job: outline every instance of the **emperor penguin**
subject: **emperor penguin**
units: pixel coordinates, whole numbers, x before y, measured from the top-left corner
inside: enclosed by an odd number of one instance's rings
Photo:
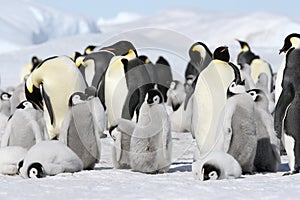
[[[191,130],[193,136],[195,136],[196,142],[201,154],[212,150],[219,147],[216,144],[218,136],[218,125],[221,118],[221,114],[226,102],[227,89],[231,83],[235,78],[235,71],[229,63],[230,57],[228,47],[218,47],[214,52],[213,59],[209,65],[199,74],[195,88],[193,102],[193,110]]]
[[[73,150],[82,161],[83,165],[83,169],[93,169],[96,163],[100,160],[101,146],[100,139],[93,117],[93,113],[87,100],[87,94],[80,92],[76,92],[71,95],[69,102],[69,110],[63,122],[61,129],[59,140]]]
[[[44,113],[44,118],[46,122],[47,131],[50,139],[58,138],[61,126],[65,116],[68,111],[68,104],[70,96],[75,92],[84,92],[86,85],[83,77],[73,61],[69,57],[63,56],[55,56],[49,58],[45,60],[31,73],[26,82],[25,86],[25,90],[26,98],[35,102],[41,107],[45,104]]]
[[[171,82],[170,87],[167,93],[168,98],[167,103],[167,105],[171,105],[173,110],[174,111],[170,114],[170,118],[172,131],[177,132],[190,132],[191,121],[192,113],[192,103],[189,102],[188,106],[185,107],[186,91],[185,85],[180,82],[181,81],[175,80]],[[190,87],[189,84],[188,87]]]
[[[33,146],[27,153],[24,158],[24,160],[19,163],[19,169],[20,173],[23,178],[42,178],[47,176],[56,175],[60,173],[68,173],[66,172],[72,173],[82,171],[83,167],[82,161],[80,159],[71,149],[61,142],[56,140],[46,140],[48,141],[43,141]]]
[[[278,167],[280,163],[280,139],[278,138],[274,129],[274,122],[273,118],[268,109],[268,101],[267,97],[263,91],[258,89],[253,89],[246,92],[251,95],[255,104],[255,122],[257,141],[256,155],[254,161],[255,171],[260,172],[277,172]]]
[[[155,64],[153,64],[149,58],[145,55],[141,55],[137,57],[143,62],[150,77],[151,83],[153,83],[153,86],[158,83],[158,72],[155,66]]]
[[[7,116],[10,116],[10,112],[11,106],[10,102],[11,94],[10,94],[7,92],[1,92],[0,97],[0,112]]]
[[[192,165],[192,172],[195,179],[198,180],[205,181],[210,180],[214,180],[231,179],[238,178],[242,175],[242,171],[241,167],[237,161],[229,154],[225,152],[220,151],[218,152],[211,152],[207,155],[203,156],[198,155],[198,158],[195,158],[195,160]]]
[[[101,50],[102,51],[93,52],[85,56],[82,60],[78,59],[76,62],[76,64],[79,68],[83,75],[86,81],[88,86],[92,86],[96,88],[98,93],[97,96],[99,97],[102,104],[105,108],[104,87],[105,89],[105,74],[110,62],[110,61],[115,54],[109,51]]]
[[[242,82],[238,83],[235,79],[230,85],[227,92],[227,101],[225,105],[224,114],[224,118],[221,123],[223,132],[223,150],[235,158],[239,163],[242,169],[243,174],[252,174],[254,171],[254,161],[256,153],[257,143],[256,131],[255,120],[255,108],[254,102],[249,94],[246,93],[245,87]]]
[[[244,64],[239,65],[240,67],[241,78],[244,80],[245,80],[245,88],[248,90],[256,88],[256,84],[255,84],[251,75],[251,68],[249,64],[246,63]]]
[[[274,80],[272,79],[273,75],[272,69],[270,65],[270,64],[263,60],[258,56],[254,54],[251,50],[249,45],[245,42],[243,41],[237,40],[239,43],[241,47],[241,51],[238,55],[238,59],[237,57],[238,63],[239,65],[248,64],[250,65],[251,69],[251,76],[255,84],[257,83],[258,77],[261,73],[266,73],[268,76],[268,89],[271,93],[273,84],[272,82]]]
[[[92,45],[88,45],[84,50],[84,55],[87,55],[93,53],[97,47],[98,46]]]
[[[109,130],[109,132],[111,136],[114,141],[114,144],[112,148],[112,158],[113,164],[116,169],[130,169],[130,144],[132,135],[134,130],[136,126],[136,123],[130,120],[126,119],[118,118],[112,125]]]
[[[129,50],[126,55],[122,56],[115,56],[112,58],[105,74],[105,101],[108,120],[108,125],[112,124],[116,119],[121,118],[122,114],[123,107],[128,93],[128,89],[125,76],[124,65],[122,61],[122,59],[127,59],[128,61],[133,59],[137,57],[137,56],[134,50]]]
[[[196,42],[191,46],[189,50],[189,54],[190,60],[186,68],[185,73],[185,77],[186,83],[191,84],[199,74],[202,71],[209,65],[212,59],[212,54],[207,45],[201,42]]]
[[[27,149],[17,146],[9,146],[7,147],[1,147],[0,150],[0,174],[9,175],[14,175],[18,174],[18,163],[22,160],[23,160],[27,152]]]
[[[155,69],[157,72],[157,81],[158,79],[157,86],[159,90],[160,90],[163,95],[165,103],[167,100],[167,92],[171,83],[173,80],[172,70],[170,65],[168,61],[162,56],[159,56],[155,64]]]
[[[42,60],[36,56],[32,56],[31,61],[30,63],[26,65],[21,69],[20,76],[20,81],[23,83],[27,76],[42,62]]]
[[[300,120],[300,108],[299,106],[300,98],[299,94],[300,88],[298,83],[300,71],[299,67],[300,61],[300,49],[298,48],[300,45],[300,34],[293,33],[289,35],[285,38],[284,45],[280,50],[279,53],[286,52],[285,58],[283,75],[281,79],[279,76],[277,79],[282,81],[282,91],[277,102],[275,109],[275,113],[274,120],[276,133],[277,133],[280,139],[281,137],[289,158],[289,165],[292,173],[299,173],[300,167],[300,127],[298,123],[294,123]],[[278,76],[281,74],[278,71]]]
[[[130,49],[131,50],[134,51],[134,52],[137,57],[137,52],[135,46],[129,41],[125,40],[121,40],[109,46],[101,47],[100,46],[100,51],[101,50],[105,50],[109,51],[113,53],[117,56],[119,56],[126,55]],[[95,48],[94,51],[95,51],[99,50],[99,49]]]
[[[125,119],[129,119],[129,120],[133,119],[135,112],[138,120],[139,111],[141,106],[144,101],[147,91],[154,87],[153,86],[149,75],[143,62],[138,58],[133,59],[129,61],[129,60],[125,58],[121,60],[123,64],[128,92],[125,101],[123,105],[122,113],[121,117]]]
[[[274,113],[275,107],[275,102],[272,93],[269,92],[268,87],[268,78],[267,74],[263,72],[259,75],[258,80],[255,86],[257,86],[254,88],[262,90],[265,95],[266,95],[268,103],[268,111],[272,114]]]
[[[10,117],[1,142],[1,146],[18,146],[22,147],[26,149],[30,149],[33,145],[44,140],[49,138],[44,133],[45,124],[43,114],[39,107],[33,102],[26,100],[18,104],[16,112]]]
[[[85,93],[87,97],[87,101],[89,106],[89,110],[92,112],[93,116],[94,123],[96,131],[96,132],[100,138],[105,138],[108,136],[103,132],[105,131],[106,123],[106,116],[104,108],[101,103],[100,100],[97,95],[97,91],[95,87],[91,86],[92,87],[88,87],[85,89]]]
[[[139,118],[131,138],[130,149],[130,165],[133,170],[145,173],[162,173],[167,172],[171,164],[172,142],[170,122],[166,109],[163,103],[163,97],[160,91],[156,89],[153,89],[148,91],[144,102],[141,107]]]

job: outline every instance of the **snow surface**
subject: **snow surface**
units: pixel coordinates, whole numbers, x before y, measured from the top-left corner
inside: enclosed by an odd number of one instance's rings
[[[153,62],[162,54],[170,62],[176,79],[183,80],[183,75],[188,59],[188,49],[194,41],[204,41],[212,50],[218,45],[229,45],[232,58],[234,60],[239,49],[238,44],[233,40],[236,38],[243,39],[249,42],[254,52],[271,63],[275,72],[282,61],[282,56],[278,56],[278,50],[281,46],[286,35],[300,29],[299,23],[286,17],[267,13],[260,13],[249,15],[224,15],[184,10],[177,10],[162,12],[153,16],[143,17],[127,23],[103,23],[101,27],[103,33],[54,39],[65,35],[60,32],[53,34],[57,30],[52,27],[44,29],[39,28],[45,23],[38,23],[42,18],[47,19],[47,23],[64,26],[67,33],[75,33],[73,27],[67,26],[73,23],[73,16],[68,18],[66,13],[60,13],[58,23],[55,17],[50,14],[53,10],[27,1],[23,4],[5,1],[6,5],[15,5],[14,9],[19,13],[24,12],[23,17],[14,16],[7,17],[8,25],[4,26],[5,20],[0,20],[1,25],[5,31],[1,31],[0,50],[5,53],[0,54],[1,89],[11,85],[15,86],[20,83],[19,76],[20,69],[30,61],[31,56],[36,55],[43,59],[53,55],[70,55],[75,51],[82,51],[88,44],[107,45],[121,39],[127,39],[133,42],[140,54],[147,54]],[[278,173],[258,174],[244,176],[240,179],[202,182],[194,179],[191,172],[192,155],[195,144],[189,133],[173,133],[173,163],[169,172],[165,174],[150,175],[124,170],[113,169],[111,157],[112,138],[102,139],[102,149],[101,162],[97,164],[95,170],[69,174],[62,174],[42,179],[23,179],[18,176],[8,176],[0,175],[0,199],[86,199],[90,200],[95,199],[299,199],[300,193],[300,175],[282,176],[283,172],[288,170],[286,157],[282,156],[282,164]],[[41,43],[44,33],[50,41],[41,44],[29,46],[34,43],[31,36],[41,34],[42,37],[37,37]],[[11,13],[4,9],[0,14],[1,19]],[[9,52],[6,50],[20,48],[19,50]],[[87,30],[76,25],[77,30]],[[24,16],[28,21],[22,21]],[[84,19],[81,24],[87,24]],[[140,28],[145,26],[150,28]]]

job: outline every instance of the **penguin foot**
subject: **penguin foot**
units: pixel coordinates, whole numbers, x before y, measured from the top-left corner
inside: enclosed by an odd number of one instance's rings
[[[294,171],[290,171],[283,174],[282,176],[286,176],[298,174],[299,173],[299,169],[298,171],[296,170],[292,170]]]

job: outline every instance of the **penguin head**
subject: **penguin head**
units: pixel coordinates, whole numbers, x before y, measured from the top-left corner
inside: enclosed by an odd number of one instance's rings
[[[217,166],[210,164],[207,163],[203,165],[202,169],[203,179],[204,181],[209,180],[217,180],[220,176],[221,171]]]
[[[33,56],[31,60],[32,64],[32,67],[31,72],[36,68],[37,68],[38,65],[42,62],[37,56]]]
[[[191,47],[189,51],[189,55],[191,59],[192,60],[198,62],[196,61],[200,62],[202,58],[203,60],[204,58],[207,54],[211,57],[212,57],[212,55],[209,49],[204,43],[200,42],[195,42],[197,43],[194,43]]]
[[[9,101],[11,96],[12,95],[6,92],[2,92],[0,96],[0,99],[3,101]]]
[[[22,101],[16,108],[19,109],[34,109],[38,110],[39,109],[38,105],[36,105],[33,101],[27,100]]]
[[[161,92],[159,90],[155,89],[152,89],[148,91],[145,98],[146,103],[151,106],[151,105],[160,104],[164,102],[163,96]]]
[[[289,49],[294,48],[299,48],[300,46],[300,34],[294,33],[293,33],[289,35],[285,38],[283,47],[279,50],[279,54],[282,54],[280,53],[284,52],[286,53]]]
[[[144,55],[141,55],[137,57],[146,64],[151,63],[152,63],[148,57]]]
[[[229,51],[227,46],[220,46],[222,47],[218,47],[214,52],[213,55],[213,59],[216,60],[216,59],[219,60],[226,62],[229,62],[230,58]]]
[[[27,172],[27,176],[30,178],[42,178],[46,176],[44,169],[41,163],[40,163],[37,162],[33,163],[28,167]]]
[[[241,94],[246,92],[245,84],[245,80],[241,81],[236,81],[236,78],[235,80],[231,82],[227,90],[227,98],[229,98],[237,94]]]
[[[82,54],[76,51],[76,52],[73,53],[71,59],[72,57],[72,59],[76,64],[76,60],[77,58],[82,56]]]
[[[96,47],[97,46],[91,45],[87,46],[84,50],[84,55],[86,55],[92,53],[93,51]]]
[[[121,55],[124,56],[128,54],[129,50],[131,50],[135,53],[135,57],[139,57],[138,56],[137,52],[134,46],[130,41],[122,40],[121,40],[110,46],[104,47],[100,49],[103,50],[107,50],[112,52],[117,56]]]
[[[240,40],[236,39],[239,43],[241,47],[241,49],[243,52],[250,51],[252,51],[250,49],[250,45],[249,47],[248,43],[245,42]]]
[[[70,97],[69,102],[69,106],[74,106],[80,104],[85,103],[85,102],[87,99],[87,95],[81,92],[77,92],[73,93]]]

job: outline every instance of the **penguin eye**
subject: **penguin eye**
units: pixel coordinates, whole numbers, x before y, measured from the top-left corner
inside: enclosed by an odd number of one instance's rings
[[[230,87],[232,88],[237,85],[235,83],[231,83]]]

